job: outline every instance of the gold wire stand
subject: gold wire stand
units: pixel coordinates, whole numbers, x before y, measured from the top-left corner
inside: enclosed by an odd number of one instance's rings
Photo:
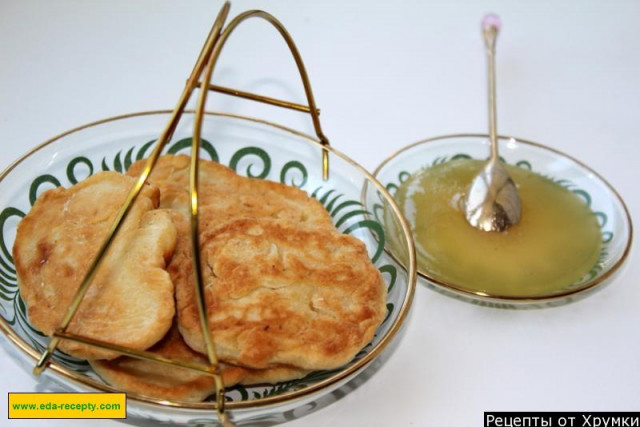
[[[260,10],[247,11],[239,14],[224,28],[231,4],[226,1],[217,16],[179,100],[146,163],[142,173],[128,195],[82,281],[61,322],[33,370],[35,375],[39,375],[47,368],[50,358],[61,340],[68,340],[110,351],[127,356],[190,370],[213,376],[216,389],[216,409],[218,418],[223,426],[232,426],[233,422],[225,409],[225,391],[212,335],[208,323],[208,316],[202,282],[198,227],[199,206],[198,201],[198,161],[201,139],[201,132],[207,97],[209,90],[310,114],[317,137],[324,147],[329,146],[329,141],[322,131],[319,119],[320,110],[316,106],[310,83],[303,61],[293,40],[283,25],[272,15]],[[106,254],[167,143],[171,138],[190,98],[196,88],[200,88],[195,116],[190,167],[191,223],[191,237],[194,275],[198,308],[209,364],[205,365],[170,359],[147,351],[137,350],[67,332],[67,328],[74,317]],[[211,84],[211,80],[215,66],[222,49],[235,28],[244,21],[254,17],[263,19],[271,24],[281,35],[289,48],[298,68],[305,92],[308,106]],[[322,169],[323,179],[328,179],[329,171],[328,150],[322,149]]]

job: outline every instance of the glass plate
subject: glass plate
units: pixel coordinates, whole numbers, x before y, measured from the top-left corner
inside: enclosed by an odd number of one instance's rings
[[[388,287],[387,315],[371,342],[347,365],[335,370],[313,372],[303,379],[266,386],[238,386],[228,389],[228,407],[236,421],[257,422],[286,421],[286,413],[322,397],[364,371],[388,346],[401,327],[411,304],[416,282],[415,254],[409,230],[388,193],[368,172],[335,149],[329,148],[330,177],[327,181],[322,180],[321,145],[314,138],[273,123],[234,115],[207,113],[203,124],[201,156],[227,165],[242,175],[281,182],[301,188],[325,205],[339,231],[355,236],[365,243],[373,262],[380,271]],[[126,171],[133,162],[148,155],[155,140],[170,117],[170,111],[155,111],[120,116],[89,124],[64,133],[45,142],[8,167],[0,176],[0,329],[27,359],[29,367],[34,363],[49,340],[29,324],[25,305],[20,296],[11,252],[18,222],[30,209],[39,194],[56,186],[70,186],[101,170]],[[214,402],[192,403],[166,401],[128,393],[128,415],[159,421],[187,423],[216,422]],[[52,364],[45,374],[68,389],[80,391],[115,390],[97,377],[86,362],[57,351]],[[189,153],[194,116],[190,110],[183,115],[173,138],[164,151],[171,153]],[[360,199],[365,188],[376,193],[384,208],[395,213],[381,222],[366,209]],[[402,230],[394,239],[403,242],[403,249],[392,258],[385,250],[385,230]],[[312,410],[315,405],[306,405],[296,416]]]
[[[444,281],[419,266],[418,273],[429,287],[445,294],[476,304],[500,308],[539,308],[561,305],[585,297],[605,284],[619,268],[627,257],[632,242],[632,227],[630,215],[621,197],[607,181],[587,166],[566,154],[540,144],[513,137],[500,136],[498,142],[502,161],[543,175],[571,191],[583,199],[598,219],[601,232],[603,245],[599,258],[594,266],[586,275],[574,283],[569,283],[553,292],[530,296],[488,294],[472,286]],[[489,139],[487,135],[475,134],[459,134],[431,138],[406,146],[388,158],[375,170],[374,175],[392,195],[413,174],[423,169],[460,158],[486,159],[489,152]],[[421,218],[406,218],[413,230]],[[419,260],[421,250],[417,247]]]

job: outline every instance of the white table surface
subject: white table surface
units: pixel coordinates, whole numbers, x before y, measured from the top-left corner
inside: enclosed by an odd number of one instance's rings
[[[296,40],[308,68],[325,132],[335,146],[371,170],[397,148],[426,137],[464,131],[486,131],[485,68],[479,23],[485,12],[499,12],[504,24],[498,44],[499,131],[553,146],[580,159],[599,171],[624,197],[636,223],[640,206],[640,24],[640,1],[386,1],[237,0],[232,6],[232,15],[251,8],[266,9],[282,21]],[[418,286],[408,327],[397,348],[370,378],[346,389],[339,400],[287,425],[294,426],[481,426],[484,410],[599,411],[640,410],[640,269],[635,249],[612,285],[580,302],[554,309],[513,311],[484,308],[454,300]],[[160,1],[0,0],[0,170],[44,139],[81,124],[128,112],[172,108],[221,3],[217,1]],[[301,101],[305,101],[295,70],[278,36],[265,24],[257,21],[241,26],[226,47],[214,78],[217,83]],[[219,95],[212,98],[208,108],[264,117],[312,133],[309,116]],[[2,336],[0,348],[0,402],[6,402],[6,392],[42,390],[28,371],[8,356],[8,341]],[[0,403],[0,425],[88,425],[87,421],[6,421],[6,403]],[[116,426],[118,421],[102,420],[90,424]]]

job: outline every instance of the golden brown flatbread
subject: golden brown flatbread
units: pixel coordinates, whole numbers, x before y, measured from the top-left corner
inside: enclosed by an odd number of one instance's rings
[[[215,386],[213,377],[193,371],[129,357],[122,357],[109,361],[99,360],[90,362],[95,372],[108,383],[126,392],[133,392],[155,398],[186,402],[201,402],[209,396],[215,394]],[[221,363],[220,366],[224,384],[227,388],[237,384],[248,385],[252,384],[277,382],[301,378],[306,375],[308,371],[286,367],[279,367],[263,371],[248,369]],[[149,350],[150,352],[176,360],[206,365],[208,362],[206,357],[190,349],[184,342],[176,326],[174,325],[162,341]]]
[[[386,312],[386,289],[379,273],[370,261],[364,244],[356,238],[338,233],[322,205],[301,190],[272,182],[240,177],[224,166],[200,160],[200,233],[204,283],[211,328],[219,360],[257,370],[283,365],[307,369],[332,369],[349,362],[373,337]],[[204,349],[195,297],[192,260],[189,237],[188,178],[189,159],[185,156],[162,156],[149,179],[161,189],[161,206],[172,209],[171,215],[180,237],[169,270],[175,285],[180,332],[189,346],[202,353]],[[140,173],[142,165],[138,163],[129,170],[132,175]]]
[[[19,224],[13,252],[18,274],[20,292],[28,308],[28,314],[32,324],[46,334],[51,335],[59,324],[129,191],[135,183],[135,179],[113,172],[101,172],[68,189],[58,188],[47,191],[39,197],[32,209]],[[170,329],[175,311],[173,294],[174,288],[165,266],[176,245],[176,231],[168,214],[154,209],[159,203],[158,187],[146,185],[137,199],[67,330],[72,333],[136,349],[146,349],[158,342]],[[118,354],[64,340],[60,344],[61,350],[81,358],[113,358]]]
[[[229,222],[202,236],[201,247],[206,300],[217,353],[222,360],[235,364],[260,369],[282,364],[308,369],[332,369],[346,364],[371,340],[386,312],[386,292],[380,273],[370,262],[364,244],[353,237],[322,228],[305,228],[269,218],[243,218]],[[179,265],[171,264],[170,271],[176,283],[176,296],[180,330],[187,344],[199,352],[204,350],[190,264],[186,261]]]
[[[333,227],[331,217],[323,206],[300,189],[275,182],[244,177],[238,175],[232,170],[221,164],[201,159],[199,163],[199,189],[200,225],[202,229],[210,229],[231,219],[244,216],[267,217],[325,227]],[[185,155],[166,155],[159,158],[149,178],[149,182],[159,187],[161,195],[160,207],[175,209],[188,216],[190,211],[189,186],[189,168],[190,158]],[[131,176],[138,176],[142,173],[146,160],[141,160],[133,164],[127,173]]]

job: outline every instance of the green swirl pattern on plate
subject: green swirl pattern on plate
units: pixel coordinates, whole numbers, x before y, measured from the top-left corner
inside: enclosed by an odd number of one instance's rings
[[[379,332],[387,327],[392,314],[398,309],[392,297],[398,273],[397,264],[384,253],[385,235],[383,227],[359,201],[349,199],[335,189],[323,185],[309,190],[309,176],[306,165],[296,159],[290,159],[275,174],[281,183],[297,187],[306,191],[326,208],[338,229],[345,234],[368,232],[372,236],[367,241],[372,261],[380,271],[388,286],[389,295],[387,305],[388,313],[372,342],[359,352],[351,363],[352,364],[367,354],[379,338]],[[20,295],[15,267],[10,249],[9,228],[13,229],[26,213],[15,207],[6,207],[0,214],[0,314],[35,350],[42,351],[49,339],[29,323],[26,307]],[[101,170],[125,173],[133,163],[149,154],[155,140],[150,140],[118,152],[112,157],[92,161],[88,156],[77,156],[70,160],[63,176],[44,174],[36,177],[29,186],[28,199],[32,207],[40,194],[49,189],[63,185],[73,185]],[[227,399],[231,401],[258,399],[304,388],[329,377],[344,368],[334,370],[313,372],[304,378],[268,386],[236,386],[228,390]],[[263,148],[250,146],[237,150],[230,158],[229,167],[244,175],[260,179],[267,178],[273,169],[271,157]],[[87,362],[56,350],[54,360],[66,367],[97,379]],[[165,151],[172,154],[190,153],[192,138],[184,138],[172,143]],[[220,158],[213,144],[203,138],[202,149],[204,157],[219,162]]]

